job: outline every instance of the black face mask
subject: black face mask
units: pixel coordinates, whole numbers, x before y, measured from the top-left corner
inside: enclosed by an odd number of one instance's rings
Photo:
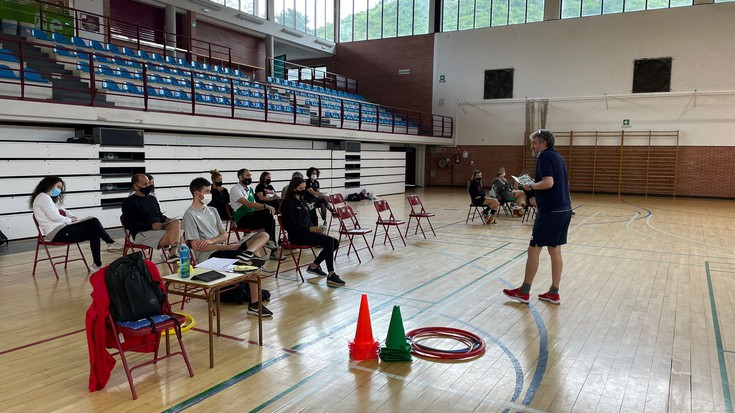
[[[306,194],[306,190],[296,190],[295,193],[300,196],[302,197]]]
[[[223,184],[224,183],[215,181],[214,184],[215,186],[220,187],[223,185]]]
[[[252,178],[247,178],[242,180],[243,185],[246,186],[250,185],[252,182]]]
[[[270,185],[271,183],[271,179],[267,179],[264,181],[265,185]]]
[[[146,195],[150,194],[153,189],[153,185],[150,185],[146,187],[139,187],[139,191]]]

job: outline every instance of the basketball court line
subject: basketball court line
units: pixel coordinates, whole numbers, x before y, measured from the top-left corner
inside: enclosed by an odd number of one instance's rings
[[[729,381],[725,358],[725,351],[723,348],[722,337],[713,288],[709,263],[707,260],[705,263],[705,269],[709,294],[712,317],[717,349],[720,372],[723,396],[725,407],[727,413],[733,413],[733,405],[731,397]]]

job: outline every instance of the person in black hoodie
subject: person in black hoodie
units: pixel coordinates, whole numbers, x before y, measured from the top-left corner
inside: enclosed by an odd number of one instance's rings
[[[317,226],[312,225],[309,208],[304,198],[306,191],[306,183],[302,177],[293,177],[290,182],[284,198],[281,204],[282,224],[288,235],[289,241],[295,244],[311,245],[323,248],[314,261],[306,268],[309,273],[327,277],[327,285],[336,287],[340,287],[346,284],[334,270],[334,252],[339,244],[338,240],[323,233],[323,229]],[[326,264],[328,273],[324,272],[320,265],[323,260]]]

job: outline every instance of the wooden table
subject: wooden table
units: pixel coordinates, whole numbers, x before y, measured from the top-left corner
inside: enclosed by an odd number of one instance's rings
[[[257,285],[257,297],[262,298],[262,291],[261,280],[266,277],[259,271],[247,274],[226,272],[220,272],[226,277],[210,282],[206,282],[194,280],[190,278],[182,279],[179,274],[173,274],[162,277],[168,294],[182,296],[183,299],[190,298],[196,298],[206,300],[207,304],[209,335],[209,344],[210,368],[214,368],[214,360],[213,339],[214,335],[213,326],[213,308],[216,313],[216,335],[220,336],[220,291],[224,288],[236,285],[241,282],[253,283]],[[262,335],[262,299],[258,299],[258,343],[261,347],[263,342]],[[198,272],[206,272],[209,270],[201,270],[193,272],[192,277]]]

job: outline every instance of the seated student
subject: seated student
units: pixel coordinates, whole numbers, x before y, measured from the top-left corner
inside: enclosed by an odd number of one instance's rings
[[[289,187],[288,183],[287,185],[283,187],[281,194],[281,200],[285,199],[285,197]],[[303,174],[300,172],[297,171],[292,173],[292,178],[297,177],[299,177],[303,179]]]
[[[170,219],[161,213],[158,201],[150,193],[153,189],[148,178],[145,174],[140,173],[133,175],[131,182],[135,193],[124,200],[122,206],[122,217],[123,223],[136,243],[145,245],[155,249],[161,247],[169,247],[169,262],[175,262],[178,258],[178,248],[180,225],[180,221],[176,219]]]
[[[323,234],[323,228],[311,224],[309,207],[305,200],[306,188],[306,183],[303,178],[295,177],[291,181],[287,192],[281,205],[282,223],[288,234],[289,241],[296,244],[319,246],[323,248],[314,261],[307,267],[307,272],[321,276],[327,276],[327,285],[336,287],[340,287],[346,284],[334,270],[334,252],[339,244],[338,240],[330,236]],[[324,272],[320,266],[321,261],[326,261],[328,274]]]
[[[483,213],[484,218],[488,224],[492,224],[496,222],[493,215],[500,206],[498,200],[485,196],[486,194],[481,182],[482,178],[482,172],[478,169],[474,169],[472,175],[471,180],[468,184],[468,189],[471,199],[472,205],[485,207]]]
[[[241,228],[254,229],[263,229],[268,234],[269,239],[265,247],[271,250],[270,259],[278,259],[278,248],[274,241],[275,239],[275,220],[273,216],[276,212],[274,208],[268,205],[256,202],[253,188],[249,186],[252,184],[252,173],[247,169],[244,168],[237,171],[238,183],[231,188],[230,193],[230,205],[233,211],[233,219],[237,226]]]
[[[536,203],[535,194],[533,189],[527,190],[520,186],[519,186],[518,182],[514,182],[514,190],[522,190],[527,200],[527,206],[530,205],[536,208]],[[525,177],[529,179],[534,180],[530,176],[527,169],[524,169],[519,176],[521,178]]]
[[[259,183],[255,189],[255,194],[257,198],[258,202],[263,203],[272,207],[276,210],[278,210],[280,202],[280,198],[274,188],[271,184],[271,175],[268,171],[261,172]]]
[[[147,177],[149,181],[149,185],[151,189],[149,195],[150,195],[157,198],[157,196],[155,193],[154,177],[149,173],[145,173],[146,178]],[[135,194],[135,190],[131,190],[131,191],[128,196]]]
[[[219,215],[222,220],[227,220],[229,219],[226,208],[226,205],[230,202],[229,193],[223,185],[223,179],[221,173],[216,169],[210,171],[213,186],[212,187],[212,201],[207,205],[216,209]]]
[[[495,179],[492,184],[496,197],[501,203],[514,202],[521,206],[524,210],[526,206],[526,196],[522,190],[514,190],[512,184],[506,180],[505,175],[506,175],[505,168],[501,167]],[[521,215],[514,209],[513,211],[514,215]]]
[[[239,258],[243,264],[249,265],[262,266],[264,261],[257,258],[255,251],[259,251],[265,245],[268,240],[267,234],[263,232],[257,233],[240,244],[226,244],[227,233],[218,213],[215,208],[207,206],[212,198],[211,183],[204,178],[196,178],[191,182],[189,187],[193,197],[192,205],[185,211],[182,221],[186,237],[190,244],[192,251],[198,263],[212,257],[219,258]],[[251,300],[247,309],[248,314],[258,314],[258,301],[257,288],[255,284],[249,283]],[[262,306],[262,316],[272,316],[273,312]]]
[[[29,204],[38,223],[42,233],[47,240],[57,242],[74,242],[89,241],[93,259],[92,273],[102,267],[100,247],[102,240],[106,242],[108,251],[113,251],[117,252],[123,250],[123,245],[119,242],[114,241],[105,230],[97,218],[80,219],[65,209],[59,206],[63,203],[65,188],[65,183],[60,177],[48,176],[40,181],[32,193]]]
[[[318,226],[318,220],[316,211],[318,208],[323,222],[322,227],[327,228],[326,211],[328,209],[333,212],[331,205],[330,205],[326,194],[320,191],[320,185],[317,179],[321,172],[315,167],[310,167],[306,172],[306,187],[305,202],[313,204],[314,209],[311,213],[311,221],[313,226]]]

